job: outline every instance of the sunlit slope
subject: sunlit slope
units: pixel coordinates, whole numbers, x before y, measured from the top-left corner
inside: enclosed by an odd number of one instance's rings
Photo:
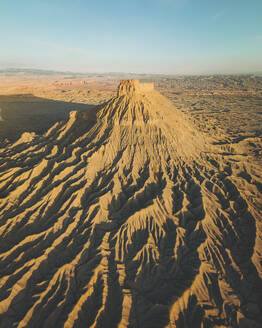
[[[68,122],[57,123],[43,136],[25,134],[14,144],[1,151],[0,200],[0,327],[143,327],[262,327],[261,308],[261,255],[262,251],[261,232],[261,168],[233,147],[214,145],[211,137],[201,133],[187,120],[186,116],[175,108],[150,85],[141,84],[137,81],[123,81],[119,87],[117,96],[95,110],[87,112],[71,112]]]

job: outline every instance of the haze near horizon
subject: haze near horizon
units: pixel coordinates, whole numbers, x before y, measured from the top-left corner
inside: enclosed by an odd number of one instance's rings
[[[15,0],[11,2],[4,1],[0,3],[0,33],[2,49],[0,56],[0,68],[21,67],[76,71],[83,72],[108,72],[113,71],[145,73],[191,74],[214,73],[241,73],[257,71],[262,71],[261,59],[262,55],[262,2],[257,0],[249,1],[222,1],[218,2],[185,0],[119,1],[106,1],[94,2],[81,0],[71,1],[48,0],[43,2],[39,0],[23,2]]]

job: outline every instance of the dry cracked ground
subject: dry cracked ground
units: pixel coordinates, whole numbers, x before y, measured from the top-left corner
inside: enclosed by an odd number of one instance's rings
[[[152,87],[154,85],[128,80],[120,83],[116,96],[94,108],[71,112],[69,120],[56,122],[45,134],[25,133],[15,142],[7,142],[0,152],[0,327],[127,327],[131,328],[174,327],[247,327],[258,328],[262,326],[262,225],[261,221],[262,197],[261,136],[253,134],[234,140],[219,130],[220,135],[202,130],[196,115],[190,118]]]

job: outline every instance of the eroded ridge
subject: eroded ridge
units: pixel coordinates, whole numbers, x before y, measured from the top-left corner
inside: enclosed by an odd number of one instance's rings
[[[1,151],[0,174],[0,236],[0,327],[183,327],[261,327],[261,190],[261,167],[252,164],[252,160],[228,146],[212,145],[211,141],[194,128],[187,118],[156,91],[129,92],[130,82],[122,82],[116,97],[93,112],[72,112],[68,122],[55,124],[44,136],[27,135]]]

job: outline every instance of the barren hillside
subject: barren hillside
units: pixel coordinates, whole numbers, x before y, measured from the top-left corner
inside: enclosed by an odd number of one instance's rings
[[[0,151],[0,327],[138,327],[142,328],[163,327],[261,327],[262,323],[262,239],[261,215],[262,211],[262,167],[247,150],[247,143],[260,144],[260,138],[251,137],[234,144],[219,143],[214,136],[202,133],[187,117],[149,84],[143,84],[133,80],[121,81],[116,97],[91,110],[71,112],[69,120],[57,123],[43,135],[24,133],[19,140]]]

